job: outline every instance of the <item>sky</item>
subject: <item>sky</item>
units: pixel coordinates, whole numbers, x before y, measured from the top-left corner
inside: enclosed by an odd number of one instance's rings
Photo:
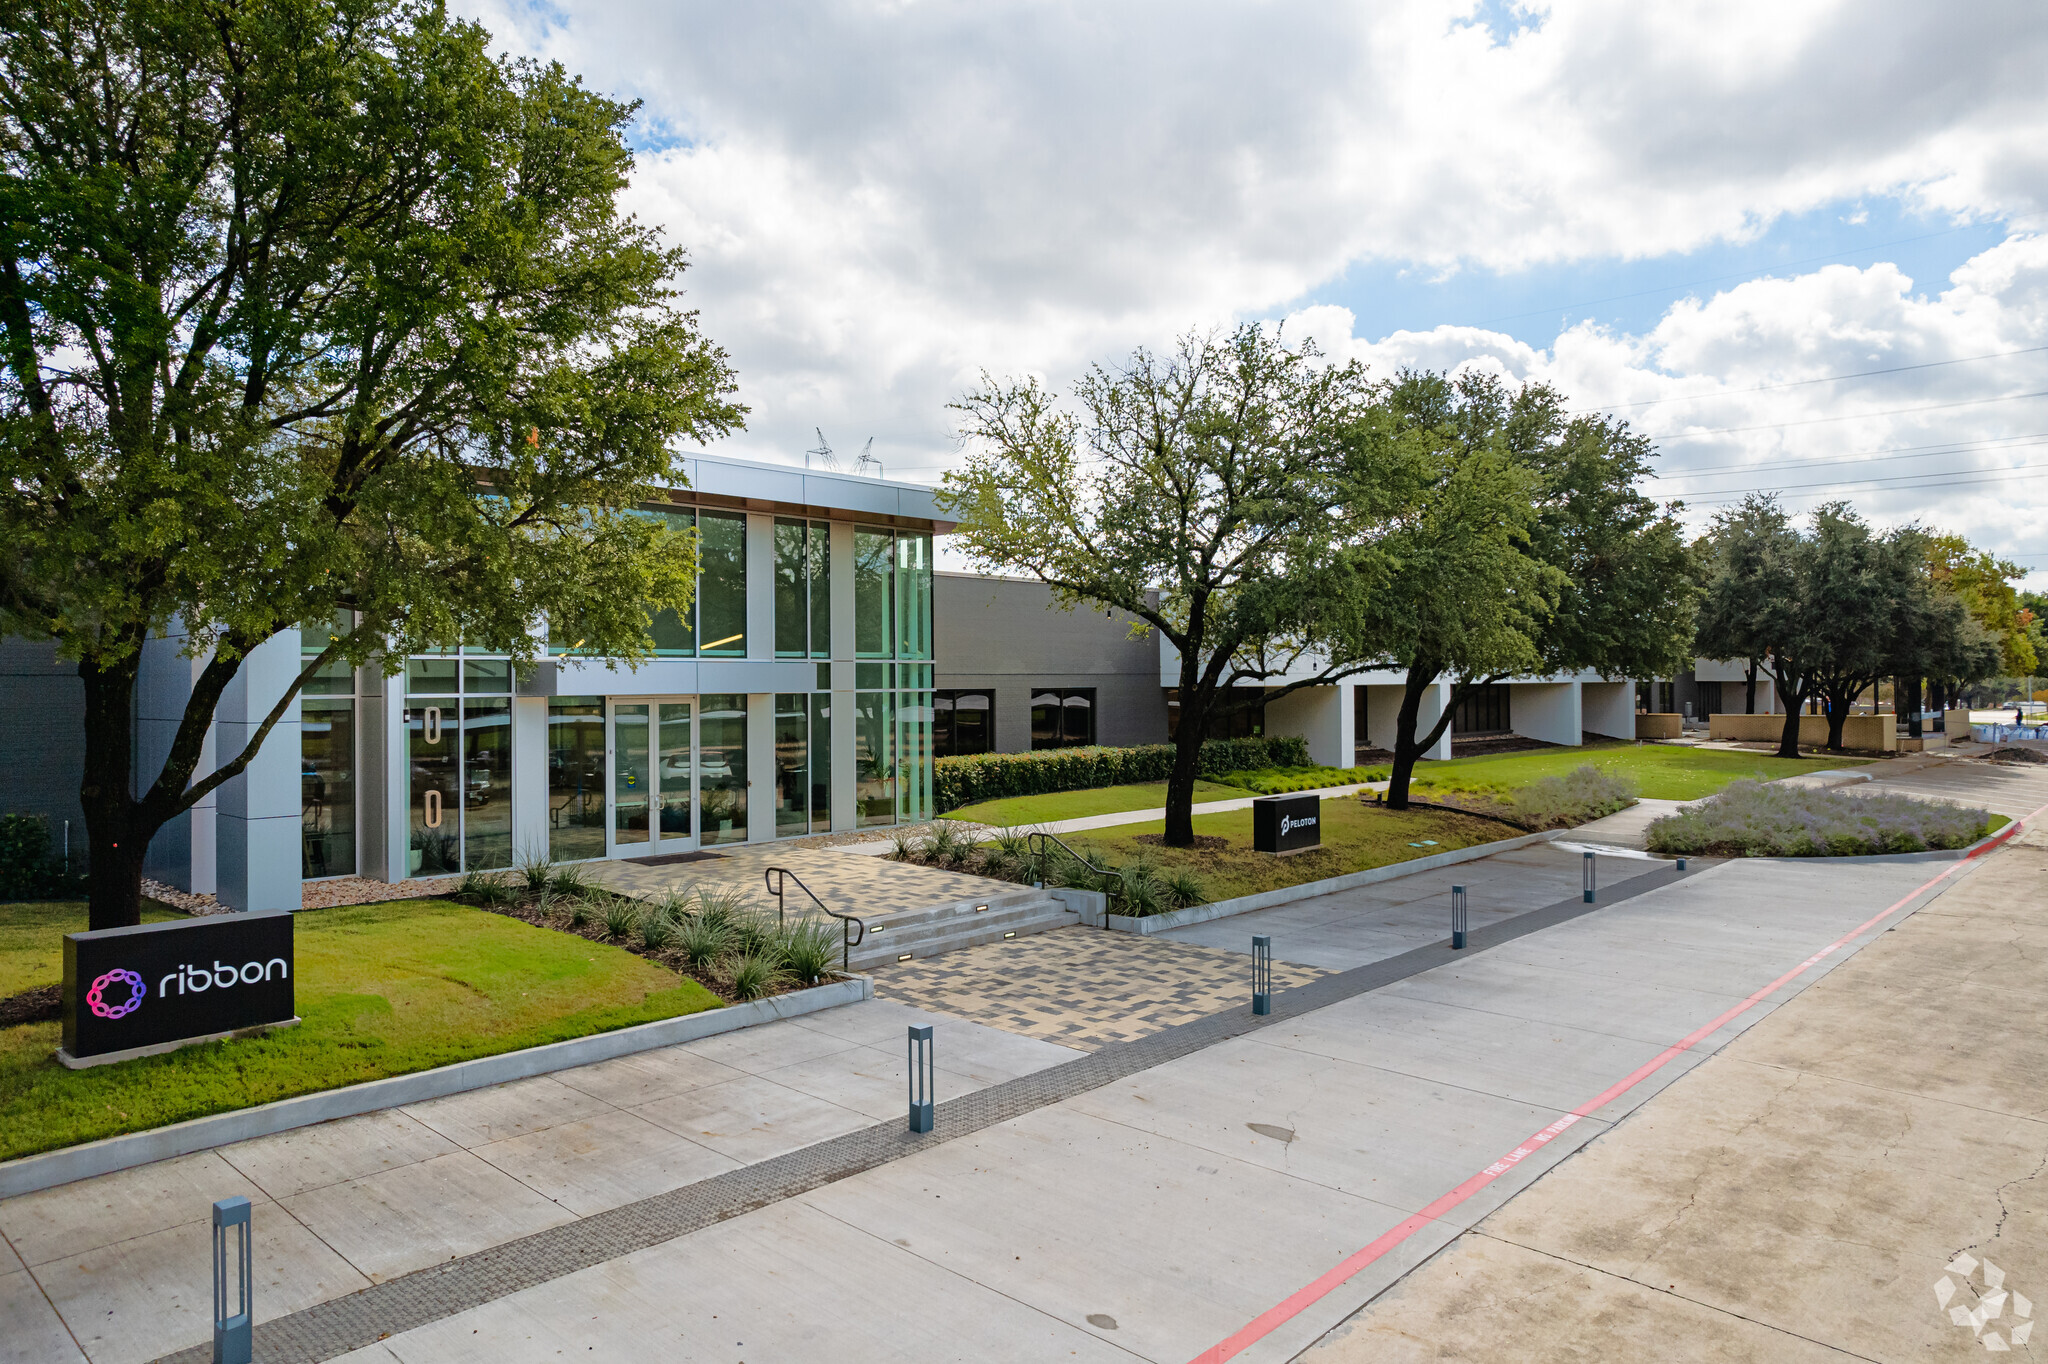
[[[1884,526],[1917,520],[2019,562],[2037,591],[2048,584],[2048,82],[2048,12],[2036,3],[1671,3],[1474,0],[1400,4],[883,2],[745,5],[636,0],[456,0],[508,53],[558,60],[593,88],[640,101],[628,207],[692,254],[682,288],[737,369],[748,429],[712,448],[736,456],[800,464],[822,435],[847,466],[869,441],[887,476],[934,482],[961,458],[949,404],[989,374],[1068,387],[1083,370],[1198,330],[1262,321],[1373,369],[1476,367],[1556,385],[1576,408],[1617,414],[1657,444],[1655,497],[1682,500],[1693,530],[1748,489],[1778,490],[1794,512],[1841,497]]]

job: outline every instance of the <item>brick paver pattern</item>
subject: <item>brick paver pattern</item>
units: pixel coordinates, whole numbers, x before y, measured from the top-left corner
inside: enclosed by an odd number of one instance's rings
[[[651,866],[624,860],[589,865],[592,875],[613,891],[649,900],[669,892],[688,893],[701,886],[730,887],[755,902],[773,909],[774,901],[766,892],[763,874],[770,865],[786,868],[833,910],[868,918],[950,904],[970,904],[1005,895],[1030,895],[1030,888],[985,877],[829,850],[747,845],[721,851],[715,860]],[[794,915],[810,904],[793,883],[784,890],[787,910]]]
[[[876,995],[1082,1050],[1130,1041],[1246,1003],[1251,996],[1249,955],[1097,928],[1075,927],[942,954],[936,958],[873,968]],[[1314,968],[1275,961],[1272,984],[1277,992],[1305,984],[1327,974]]]

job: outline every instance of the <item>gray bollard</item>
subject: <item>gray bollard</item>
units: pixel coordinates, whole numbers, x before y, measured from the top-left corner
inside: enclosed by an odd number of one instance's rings
[[[251,1202],[247,1197],[237,1196],[214,1202],[212,1212],[213,1284],[213,1364],[253,1364]],[[227,1309],[229,1264],[226,1238],[230,1227],[238,1229],[235,1275],[238,1287],[238,1311],[231,1317]]]
[[[931,1133],[934,1127],[934,1091],[933,1025],[915,1025],[908,1028],[909,1089],[908,1130],[914,1134]]]
[[[1254,1015],[1269,1015],[1271,1011],[1271,940],[1269,935],[1254,935],[1253,940],[1253,984],[1252,1007]]]
[[[1468,917],[1467,889],[1461,885],[1453,885],[1451,893],[1451,945],[1453,950],[1463,950],[1467,944]]]
[[[1596,903],[1596,887],[1595,854],[1591,851],[1585,851],[1583,855],[1583,902],[1589,904]]]

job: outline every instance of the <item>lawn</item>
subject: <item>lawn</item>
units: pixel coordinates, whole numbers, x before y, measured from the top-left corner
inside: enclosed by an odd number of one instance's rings
[[[1871,760],[1843,757],[1784,759],[1760,752],[1701,749],[1687,746],[1619,744],[1604,746],[1547,749],[1498,756],[1417,763],[1415,783],[1443,790],[1504,791],[1544,776],[1563,775],[1587,763],[1634,778],[1639,796],[1652,799],[1689,800],[1710,796],[1741,777],[1768,780],[1816,770],[1856,766]]]
[[[1167,785],[1162,782],[1013,797],[980,802],[947,812],[943,818],[964,820],[997,827],[1041,824],[1066,819],[1165,807]],[[1254,792],[1198,779],[1194,799],[1198,804],[1221,800],[1250,798]]]
[[[9,1158],[233,1109],[717,1007],[717,998],[695,982],[622,949],[444,901],[412,900],[302,913],[296,927],[298,1027],[80,1071],[67,1071],[53,1059],[62,1026],[52,1021],[0,1029],[0,1158]],[[13,991],[51,982],[61,974],[61,934],[86,927],[83,904],[6,905],[0,933],[0,976]]]
[[[1516,836],[1518,831],[1493,821],[1430,809],[1395,812],[1348,797],[1322,800],[1323,848],[1281,857],[1252,850],[1252,811],[1244,810],[1197,815],[1193,822],[1197,837],[1224,837],[1230,845],[1221,850],[1173,849],[1136,842],[1137,836],[1161,834],[1162,823],[1131,825],[1064,837],[1069,844],[1098,865],[1120,868],[1142,857],[1167,872],[1188,869],[1201,879],[1205,900],[1216,901],[1291,886]]]

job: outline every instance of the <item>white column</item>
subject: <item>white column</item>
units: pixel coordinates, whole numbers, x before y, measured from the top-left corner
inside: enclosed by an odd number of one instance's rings
[[[1618,681],[1588,681],[1580,684],[1582,724],[1586,732],[1615,738],[1630,739],[1634,737],[1635,683],[1626,679]]]
[[[511,808],[514,865],[532,858],[546,858],[549,854],[547,726],[548,702],[546,698],[514,697],[511,712],[512,776]]]
[[[385,680],[384,696],[378,700],[383,716],[383,769],[385,857],[380,878],[395,883],[411,877],[410,739],[406,718],[404,671]]]
[[[1350,765],[1343,748],[1343,732],[1350,727],[1344,723],[1342,703],[1348,699],[1348,688],[1328,686],[1301,689],[1269,704],[1265,712],[1268,731],[1278,735],[1299,735],[1307,741],[1311,762],[1325,766]]]
[[[852,659],[855,654],[854,526],[848,522],[832,521],[829,530],[829,576],[831,655],[834,660]],[[835,675],[834,688],[841,685]]]
[[[774,518],[772,514],[748,513],[746,550],[748,659],[773,659],[775,655],[774,634]]]
[[[301,905],[302,825],[300,726],[296,700],[243,771],[219,789],[217,894],[223,903],[236,910],[298,909]],[[301,667],[299,631],[282,631],[249,654],[226,689],[217,712],[218,754],[227,761],[239,754]]]
[[[775,837],[775,794],[774,695],[770,693],[752,693],[747,696],[748,843],[772,842]]]
[[[833,832],[851,831],[857,827],[856,794],[857,790],[855,708],[855,693],[851,690],[836,689],[831,693],[832,725],[830,740],[830,795]],[[835,683],[840,665],[835,665]],[[839,628],[834,624],[835,638]],[[851,664],[845,666],[850,675]]]
[[[1509,710],[1512,732],[1528,738],[1566,746],[1579,746],[1582,742],[1581,709],[1578,682],[1511,683]]]
[[[1337,758],[1330,765],[1342,768],[1356,767],[1357,736],[1356,732],[1357,688],[1351,681],[1337,684],[1338,709]]]

